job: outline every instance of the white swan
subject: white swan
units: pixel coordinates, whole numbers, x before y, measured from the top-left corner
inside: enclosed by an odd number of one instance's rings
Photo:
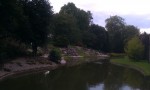
[[[47,71],[43,74],[47,75],[51,72],[49,71]]]

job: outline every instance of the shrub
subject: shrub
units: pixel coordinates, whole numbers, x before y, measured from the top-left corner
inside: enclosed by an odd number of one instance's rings
[[[50,52],[48,57],[50,58],[48,59],[54,62],[59,63],[59,60],[61,60],[61,54],[59,49],[52,49]]]
[[[15,40],[11,38],[5,38],[7,39],[0,40],[0,63],[2,63],[6,62],[11,59],[17,57],[22,56],[26,54],[26,51],[25,53],[26,48],[25,44],[22,44]]]
[[[128,41],[127,46],[125,49],[125,51],[129,58],[133,60],[137,60],[135,61],[142,59],[143,57],[144,51],[144,47],[142,43],[138,37],[133,37],[132,39]]]

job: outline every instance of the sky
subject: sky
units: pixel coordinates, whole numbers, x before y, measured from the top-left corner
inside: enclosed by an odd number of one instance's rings
[[[53,6],[53,10],[55,13],[59,12],[59,11],[63,5],[68,3],[69,2],[73,2],[76,6],[77,7],[86,11],[91,11],[93,18],[93,22],[101,26],[105,26],[105,19],[109,18],[111,16],[116,15],[120,16],[125,19],[125,22],[130,25],[133,25],[139,28],[141,32],[141,33],[145,31],[146,32],[150,34],[150,0],[49,0],[52,6]]]

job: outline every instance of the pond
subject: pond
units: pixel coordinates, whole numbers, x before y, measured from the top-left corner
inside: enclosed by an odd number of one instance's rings
[[[44,75],[44,72],[37,73],[25,75],[23,76],[11,77],[5,80],[0,82],[0,90],[150,90],[150,78],[146,77],[145,77],[137,71],[135,70],[123,67],[110,64],[90,63],[86,64],[84,64],[76,66],[70,67],[63,67],[55,70],[49,71],[51,72],[47,75]]]

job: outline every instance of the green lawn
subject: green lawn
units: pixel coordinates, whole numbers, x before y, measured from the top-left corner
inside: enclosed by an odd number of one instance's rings
[[[113,63],[120,64],[128,66],[132,68],[134,68],[141,71],[141,73],[142,71],[145,76],[150,76],[150,63],[149,63],[145,61],[139,61],[137,62],[129,60],[127,57],[125,57],[121,58],[111,59],[112,64]]]

